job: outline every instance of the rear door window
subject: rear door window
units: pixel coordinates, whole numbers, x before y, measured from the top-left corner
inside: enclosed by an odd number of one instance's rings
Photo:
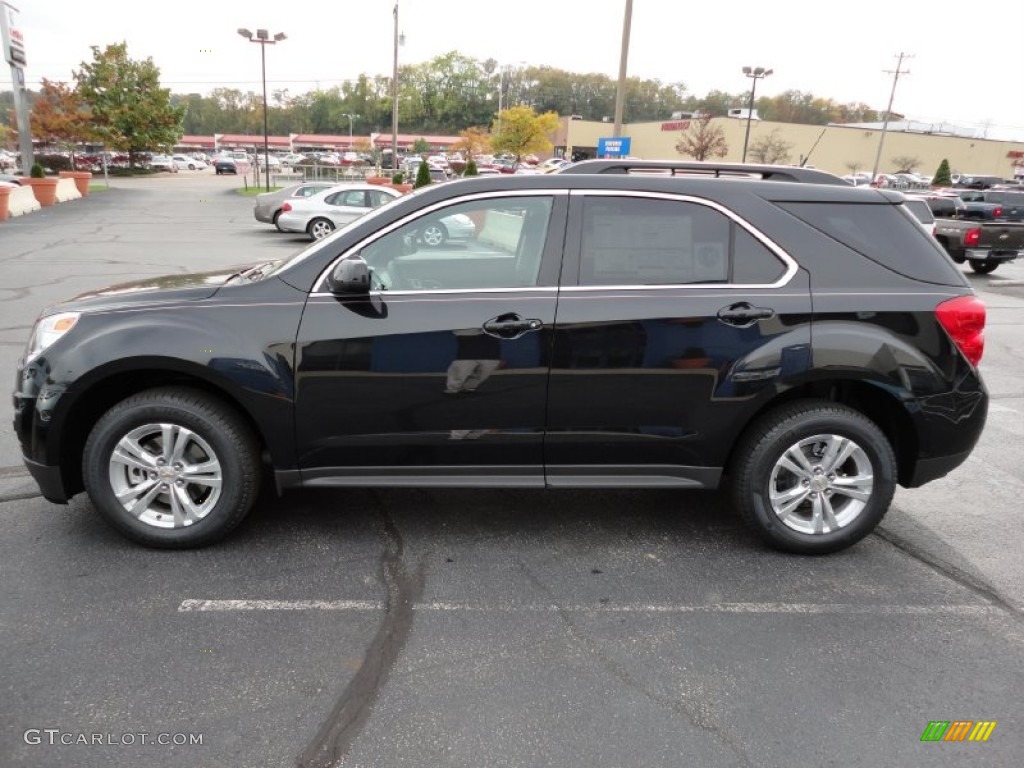
[[[627,286],[717,283],[769,284],[781,279],[788,266],[761,242],[733,220],[714,208],[694,202],[638,197],[595,196],[584,199],[579,281],[580,286]]]

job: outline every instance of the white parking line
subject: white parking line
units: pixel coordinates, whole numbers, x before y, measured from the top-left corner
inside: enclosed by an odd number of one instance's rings
[[[830,603],[826,604],[769,602],[747,603],[672,604],[617,604],[605,603],[568,605],[501,603],[489,604],[465,602],[433,601],[414,604],[415,611],[439,611],[517,613],[589,613],[684,614],[689,613],[730,614],[798,614],[941,615],[974,616],[1000,613],[1002,609],[990,604],[915,605]],[[379,611],[384,609],[384,602],[360,600],[217,600],[185,599],[178,607],[178,612],[277,611]]]

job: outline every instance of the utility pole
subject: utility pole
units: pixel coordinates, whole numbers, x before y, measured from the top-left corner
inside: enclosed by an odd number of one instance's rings
[[[620,137],[622,133],[622,127],[627,76],[627,65],[631,26],[632,6],[632,0],[626,0],[622,36],[619,73],[616,97],[613,133],[613,137]]]
[[[909,74],[909,70],[901,70],[904,59],[914,58],[912,54],[906,54],[902,52],[898,56],[898,61],[896,70],[885,70],[885,72],[894,75],[890,97],[884,119],[882,132],[880,138],[877,152],[872,174],[872,184],[877,177],[879,167],[885,138],[892,109],[898,79],[901,74]]]

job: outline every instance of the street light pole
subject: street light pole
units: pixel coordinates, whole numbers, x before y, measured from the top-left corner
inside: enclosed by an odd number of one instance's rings
[[[349,145],[349,151],[352,151],[353,147],[353,119],[361,117],[360,115],[354,114],[346,113],[342,115],[348,118],[350,125],[349,136],[350,140]]]
[[[897,83],[901,74],[909,74],[909,70],[900,70],[904,60],[913,56],[902,52],[898,56],[898,63],[895,71],[885,71],[894,75],[893,83],[887,108],[885,115],[881,134],[872,173],[872,183],[876,183],[884,143],[890,119]]]
[[[263,104],[263,121],[265,173],[266,191],[270,191],[269,141],[268,120],[268,107],[266,82],[265,49],[267,45],[272,45],[287,38],[284,33],[276,33],[271,40],[267,29],[257,29],[255,35],[249,30],[245,28],[239,28],[236,33],[252,42],[260,44],[261,48],[261,61]]]
[[[746,162],[753,108],[755,98],[756,84],[758,79],[762,79],[772,74],[774,70],[761,67],[752,68],[748,66],[744,66],[742,70],[745,75],[752,79],[751,91],[748,110],[743,151],[742,162]]]
[[[398,22],[399,14],[399,4],[396,0],[393,11],[394,21],[393,68],[392,91],[393,108],[392,121],[392,172],[397,174],[398,164],[397,146],[398,120],[398,64],[399,30]]]

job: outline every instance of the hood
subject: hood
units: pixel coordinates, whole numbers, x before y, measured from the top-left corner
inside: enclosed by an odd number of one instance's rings
[[[209,272],[166,275],[113,285],[105,288],[81,294],[48,309],[47,314],[51,311],[93,311],[148,304],[175,303],[185,301],[196,301],[210,297],[233,276],[259,264],[252,264],[225,268]]]

